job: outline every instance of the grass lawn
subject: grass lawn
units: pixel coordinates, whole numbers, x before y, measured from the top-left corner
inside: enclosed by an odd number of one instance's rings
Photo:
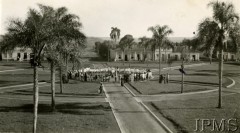
[[[99,96],[98,91],[100,84],[97,82],[82,82],[74,80],[69,80],[71,81],[67,84],[63,84],[64,89],[63,90],[63,94],[66,95],[86,96]],[[33,89],[31,88],[28,89],[12,91],[14,92],[9,92],[7,93],[15,94],[32,95],[33,91]],[[51,90],[50,86],[43,86],[45,87],[40,87],[39,90],[40,95],[49,95],[51,94]],[[60,94],[60,86],[58,82],[55,87],[56,91],[56,94]]]
[[[184,92],[190,92],[208,90],[215,89],[219,86],[218,85],[219,80],[217,74],[217,64],[214,64],[210,65],[206,65],[188,68],[185,69],[186,74],[187,73],[184,77]],[[180,93],[181,87],[181,75],[179,71],[180,70],[165,70],[167,71],[162,71],[162,74],[170,73],[170,80],[169,84],[159,84],[158,81],[158,75],[154,75],[155,78],[153,80],[141,82],[135,82],[128,84],[130,85],[127,84],[128,87],[138,94],[151,95],[155,94],[176,93]],[[232,69],[233,70],[237,70],[236,66],[226,65],[225,66],[225,75],[229,75]],[[227,78],[223,78],[223,86],[225,87],[233,82]]]
[[[128,87],[138,92],[138,94],[151,95],[157,94],[176,93],[180,93],[181,85],[181,79],[180,74],[179,76],[173,77],[171,77],[169,84],[159,84],[158,79],[148,81],[140,82],[134,82],[127,84]],[[207,90],[216,89],[218,86],[218,77],[214,76],[185,76],[184,79],[184,92],[191,92]],[[228,84],[232,81],[229,81],[229,79],[224,78],[223,82],[226,84]]]
[[[8,72],[0,73],[0,87],[7,86],[22,84],[33,83],[33,69],[27,68],[29,69],[17,71],[12,71]],[[42,70],[40,67],[39,72],[39,82],[46,81],[50,81],[50,72],[48,71]],[[56,78],[58,78],[57,76]]]
[[[42,102],[39,105],[39,111],[38,119],[37,132],[42,133],[51,132],[60,133],[73,132],[96,133],[120,133],[119,128],[112,113],[111,108],[108,103],[56,103],[56,112],[52,113],[50,110],[50,105],[46,103]],[[33,107],[32,105],[32,101],[10,100],[4,99],[4,102],[0,102],[0,132],[32,132],[33,113],[32,112]]]
[[[82,102],[73,102],[69,103],[65,102],[60,102],[56,101],[56,112],[51,112],[50,102],[45,102],[41,101],[39,104],[39,108],[38,123],[37,132],[43,133],[50,132],[62,133],[69,132],[97,133],[120,133],[120,131],[114,116],[113,116],[110,105],[108,103],[98,102],[100,103]],[[7,99],[1,98],[2,102],[0,104],[0,132],[32,132],[32,123],[33,117],[32,108],[33,110],[32,100],[21,100]],[[100,97],[104,97],[104,95],[100,95],[96,93],[98,93],[99,83],[89,82],[83,82],[71,80],[69,84],[64,84],[64,88],[63,92],[64,98],[68,97],[70,98],[74,95],[80,97],[93,97],[91,98]],[[32,98],[33,93],[33,89],[31,88],[21,90],[17,90],[3,93],[4,96],[9,95],[10,97],[14,95],[19,97],[24,96],[28,96]],[[50,95],[51,91],[50,86],[39,87],[40,95]],[[56,84],[56,92],[58,97],[60,91],[59,88],[59,84]]]
[[[220,133],[228,133],[228,129],[229,125],[227,124],[227,120],[230,119],[237,119],[237,123],[234,123],[238,126],[238,130],[235,133],[240,132],[240,104],[239,100],[240,94],[233,94],[231,95],[227,95],[223,96],[223,108],[219,109],[220,108],[216,108],[217,104],[217,94],[216,97],[211,97],[199,99],[178,100],[174,100],[153,102],[151,103],[155,108],[158,112],[174,124],[178,131],[186,133],[186,132],[193,133],[196,128],[196,123],[195,119],[216,119],[219,125],[222,119],[226,119],[225,127],[223,132]],[[220,131],[216,129],[215,131],[210,131],[213,127],[212,122],[210,126],[206,126],[205,130],[201,132],[207,133],[211,132],[212,133],[219,133]],[[235,128],[233,127],[229,127],[233,129]]]
[[[18,61],[7,61],[9,62],[5,61],[1,61],[0,64],[0,69],[3,70],[8,70],[17,69],[30,68],[31,66],[29,62],[27,61],[20,62]]]

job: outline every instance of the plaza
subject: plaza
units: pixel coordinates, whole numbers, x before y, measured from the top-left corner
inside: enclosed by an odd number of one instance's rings
[[[34,1],[0,0],[0,27],[0,132],[15,133],[21,132],[44,133],[186,133],[240,133],[240,104],[239,100],[240,94],[240,40],[239,1],[214,0],[210,1],[185,0],[181,1],[145,0],[107,0],[95,1],[73,0],[69,1],[63,0],[38,0]]]

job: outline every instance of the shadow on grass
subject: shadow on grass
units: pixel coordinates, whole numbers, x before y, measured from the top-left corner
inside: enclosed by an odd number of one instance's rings
[[[204,82],[190,81],[184,81],[184,84],[191,85],[207,86],[218,87],[219,84],[217,83],[210,83]],[[179,80],[171,80],[168,82],[173,83],[180,84],[183,83]]]
[[[219,71],[217,70],[196,70],[196,72],[204,72],[213,73],[217,73]]]
[[[19,81],[10,81],[4,80],[0,80],[0,87],[5,87],[15,85],[19,85],[24,84],[33,83],[31,82],[25,81],[27,82]]]
[[[235,73],[237,72],[233,73],[228,73],[224,74],[224,76],[233,77],[239,77],[240,75],[240,73]]]
[[[82,103],[67,103],[65,104],[57,104],[56,107],[56,111],[54,112],[52,112],[51,106],[48,104],[39,104],[38,107],[38,113],[41,114],[59,113],[77,115],[102,115],[104,114],[100,111],[107,111],[111,110],[111,107],[107,105],[96,104]],[[24,104],[21,106],[12,107],[10,106],[1,106],[0,108],[0,112],[25,112],[32,113],[33,111],[33,104]]]
[[[195,76],[216,76],[216,74],[208,73],[191,73],[186,75]]]
[[[240,62],[228,62],[226,63],[223,64],[235,65],[240,66]]]
[[[84,96],[88,97],[92,97],[99,96],[99,94],[97,93],[62,93],[62,94],[58,92],[56,93],[55,93],[57,97],[62,97],[77,96],[84,97]],[[22,90],[18,90],[11,92],[7,92],[7,94],[10,94],[15,95],[13,94],[22,95],[33,95],[32,91]],[[51,92],[39,92],[40,95],[44,95],[48,96],[51,95]]]

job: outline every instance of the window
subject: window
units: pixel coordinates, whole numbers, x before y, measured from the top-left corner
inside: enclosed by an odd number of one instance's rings
[[[121,56],[120,53],[118,58],[121,59]]]

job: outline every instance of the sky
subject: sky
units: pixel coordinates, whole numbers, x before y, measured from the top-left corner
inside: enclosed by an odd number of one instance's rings
[[[151,26],[160,25],[168,25],[174,32],[170,37],[192,37],[194,36],[193,32],[197,32],[198,25],[203,19],[207,17],[211,17],[212,13],[211,8],[206,6],[211,0],[0,0],[0,34],[2,35],[6,32],[6,28],[10,19],[15,18],[19,18],[23,20],[26,18],[28,10],[32,8],[38,9],[37,3],[48,5],[57,8],[64,6],[68,8],[70,13],[75,14],[79,16],[83,26],[81,30],[86,36],[90,37],[108,37],[111,31],[111,27],[118,27],[121,31],[121,37],[127,34],[131,34],[136,38],[144,36],[150,37],[152,35],[150,31],[146,30]],[[234,4],[236,8],[236,11],[239,15],[240,11],[240,0],[225,0]]]

